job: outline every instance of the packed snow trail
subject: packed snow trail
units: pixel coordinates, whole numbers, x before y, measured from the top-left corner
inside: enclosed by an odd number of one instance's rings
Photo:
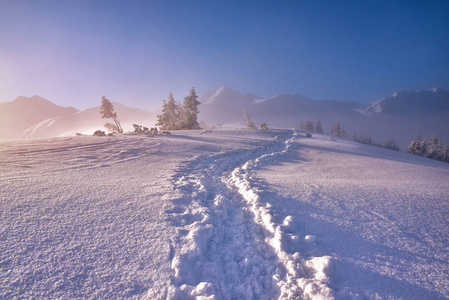
[[[329,264],[329,257],[315,257],[307,261],[298,253],[289,253],[285,251],[286,239],[299,239],[288,232],[292,216],[289,216],[277,224],[270,208],[271,204],[259,197],[258,191],[251,186],[251,174],[265,162],[271,162],[289,151],[298,133],[291,131],[284,131],[274,141],[259,149],[249,151],[235,150],[217,155],[202,157],[190,162],[178,172],[175,184],[176,188],[182,195],[167,212],[168,218],[178,229],[178,233],[171,246],[172,267],[175,273],[168,294],[169,299],[295,299],[315,297],[332,298],[334,293],[327,285],[327,278],[323,270]]]

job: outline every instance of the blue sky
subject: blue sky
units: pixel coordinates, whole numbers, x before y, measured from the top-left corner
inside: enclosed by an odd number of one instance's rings
[[[0,102],[10,101],[20,95],[29,96],[40,95],[60,105],[82,109],[99,105],[103,95],[114,101],[148,110],[158,109],[171,90],[178,101],[183,99],[193,85],[200,95],[211,89],[224,85],[242,92],[267,97],[283,93],[299,93],[318,100],[327,99],[349,100],[367,103],[400,90],[428,89],[436,86],[449,89],[449,1],[318,1],[206,1],[202,0],[120,1],[42,1],[0,0]]]

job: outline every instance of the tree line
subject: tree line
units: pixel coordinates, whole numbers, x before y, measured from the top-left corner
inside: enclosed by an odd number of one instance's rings
[[[200,129],[197,116],[199,112],[198,107],[200,104],[194,88],[192,87],[188,96],[184,98],[183,104],[175,100],[171,91],[169,94],[168,101],[163,100],[162,114],[157,116],[158,120],[157,121],[156,126],[160,126],[161,130],[191,130]],[[108,122],[103,126],[112,133],[123,133],[123,129],[113,105],[110,100],[103,96],[102,97],[100,111],[101,118],[109,119],[113,122]],[[153,134],[157,132],[157,128],[153,128],[149,129],[136,124],[133,124],[136,133]],[[94,135],[106,135],[101,131],[96,131]]]
[[[430,139],[422,139],[419,133],[411,143],[408,148],[407,152],[411,154],[420,156],[440,161],[444,162],[449,163],[449,150],[447,145],[443,146],[440,138],[435,134],[432,135]]]
[[[198,116],[197,118],[199,112],[198,107],[201,103],[197,100],[198,96],[196,94],[195,90],[192,86],[188,96],[184,98],[183,104],[174,100],[173,93],[169,93],[168,101],[163,100],[162,114],[157,116],[158,120],[155,126],[160,126],[162,130],[191,130],[200,129],[200,126],[198,122]]]
[[[352,135],[348,135],[344,127],[340,125],[340,121],[336,121],[330,131],[330,135],[341,138],[345,138],[359,143],[386,148],[391,150],[400,151],[399,147],[392,138],[385,143],[376,142],[370,135],[358,134],[355,131]],[[319,119],[315,122],[308,120],[304,122],[300,123],[300,129],[312,132],[323,133],[323,128],[320,120]]]

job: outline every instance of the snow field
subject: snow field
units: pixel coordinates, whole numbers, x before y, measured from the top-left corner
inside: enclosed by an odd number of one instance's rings
[[[256,191],[251,186],[251,172],[266,160],[271,161],[288,152],[297,134],[286,130],[266,147],[251,153],[238,151],[226,154],[199,159],[196,165],[187,167],[181,174],[190,174],[189,178],[181,175],[175,186],[182,190],[183,198],[191,197],[185,208],[177,207],[172,222],[182,225],[180,230],[186,237],[180,237],[172,265],[175,272],[169,298],[178,299],[198,298],[203,299],[270,299],[274,298],[289,299],[312,297],[330,298],[333,294],[326,284],[328,280],[323,271],[328,265],[328,257],[315,258],[305,261],[298,252],[290,254],[284,251],[284,241],[292,216],[287,217],[281,225],[273,221],[269,203],[262,203]],[[185,220],[189,220],[187,229]]]
[[[263,190],[262,198],[273,197],[272,208],[279,215],[279,219],[289,215],[295,216],[291,222],[291,230],[307,243],[296,244],[297,250],[306,257],[331,257],[329,266],[324,272],[337,299],[445,299],[449,297],[449,225],[447,217],[449,210],[449,165],[394,151],[363,145],[343,140],[330,141],[327,136],[314,135],[312,139],[301,137],[295,141],[294,150],[285,155],[280,163],[268,163],[253,176],[256,187]]]
[[[80,137],[0,142],[0,298],[65,299],[69,298],[120,299],[443,299],[449,298],[449,225],[447,217],[449,213],[449,166],[440,162],[342,140],[330,141],[327,136],[315,135],[311,139],[291,130],[209,130],[174,133],[170,136],[150,136]]]
[[[171,190],[169,178],[171,173],[164,172],[165,168],[174,168],[178,155],[171,155],[175,163],[165,160],[163,165],[153,160],[159,156],[158,151],[164,148],[162,140],[144,140],[136,138],[108,138],[78,137],[74,138],[1,143],[0,231],[0,299],[21,298],[55,299],[82,298],[140,298],[150,291],[159,296],[163,294],[169,280],[170,267],[167,257],[171,229],[165,226],[161,215],[163,200],[168,201]]]

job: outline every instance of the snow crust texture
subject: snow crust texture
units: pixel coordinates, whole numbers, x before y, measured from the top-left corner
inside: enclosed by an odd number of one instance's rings
[[[234,130],[175,131],[169,136],[147,136],[121,135],[110,137],[86,136],[0,142],[0,299],[449,299],[449,166],[443,163],[402,153],[314,134],[312,138],[306,138],[302,132],[291,130]]]
[[[180,170],[176,186],[181,192],[180,204],[168,212],[171,220],[180,233],[179,240],[174,242],[172,266],[175,272],[168,298],[175,299],[203,298],[208,299],[292,299],[320,297],[322,299],[332,299],[332,291],[327,285],[328,279],[324,272],[330,262],[330,257],[315,257],[306,261],[298,252],[290,252],[289,243],[299,239],[290,232],[289,227],[293,217],[289,216],[282,220],[275,220],[269,199],[261,199],[258,190],[252,187],[252,173],[266,162],[274,161],[289,151],[298,133],[288,131],[282,133],[262,148],[243,152],[238,150],[229,152],[224,155],[202,157]]]

